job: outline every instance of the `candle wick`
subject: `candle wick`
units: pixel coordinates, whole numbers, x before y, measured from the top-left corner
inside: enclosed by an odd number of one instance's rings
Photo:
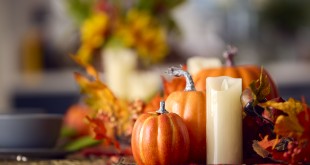
[[[226,79],[225,78],[222,82],[221,87],[222,92],[224,90],[228,90],[229,86],[228,84],[228,80]]]

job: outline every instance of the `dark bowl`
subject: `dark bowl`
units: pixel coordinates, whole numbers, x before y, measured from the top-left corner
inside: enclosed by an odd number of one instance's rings
[[[63,119],[63,115],[49,114],[0,114],[0,148],[53,148],[56,144],[59,137]]]

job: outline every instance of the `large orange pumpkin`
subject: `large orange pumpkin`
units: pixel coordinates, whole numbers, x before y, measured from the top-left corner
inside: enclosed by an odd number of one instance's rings
[[[250,65],[235,66],[233,61],[233,57],[236,53],[236,49],[234,48],[229,47],[229,49],[223,54],[226,58],[226,66],[217,68],[203,69],[193,76],[193,79],[195,84],[196,90],[206,91],[206,78],[208,77],[225,76],[229,76],[235,78],[242,78],[242,88],[243,90],[249,87],[250,83],[255,80],[259,79],[261,72],[261,67]],[[271,87],[271,91],[267,99],[271,99],[277,97],[278,97],[278,91],[276,86],[274,82],[269,74],[266,70],[263,70],[263,74],[267,74]]]
[[[183,118],[188,130],[191,143],[190,150],[190,154],[189,161],[192,163],[206,163],[206,99],[205,92],[196,91],[194,86],[193,81],[189,73],[185,71],[180,68],[173,68],[173,67],[169,69],[168,73],[175,76],[184,76],[186,80],[186,84],[185,91],[176,91],[172,93],[167,97],[166,102],[166,109],[179,115]]]
[[[188,158],[190,143],[188,132],[186,127],[181,117],[174,113],[169,113],[164,109],[165,105],[163,101],[160,104],[160,109],[155,113],[146,113],[140,116],[136,122],[135,122],[132,134],[131,143],[132,150],[135,161],[140,165],[152,165],[185,164]]]

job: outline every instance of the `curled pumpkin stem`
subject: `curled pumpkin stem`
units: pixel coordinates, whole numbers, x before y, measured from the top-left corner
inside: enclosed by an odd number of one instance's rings
[[[182,67],[170,67],[166,73],[171,76],[181,77],[181,76],[185,77],[186,81],[186,84],[185,91],[194,91],[196,90],[194,84],[193,80],[190,74],[189,73],[189,72],[183,70]]]
[[[170,113],[165,109],[165,102],[164,101],[160,101],[160,107],[156,112],[156,113],[161,115],[162,114]]]

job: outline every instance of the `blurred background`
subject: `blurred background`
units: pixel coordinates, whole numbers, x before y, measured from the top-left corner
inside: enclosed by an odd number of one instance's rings
[[[280,95],[285,98],[293,97],[299,100],[304,95],[309,104],[310,97],[310,0],[253,0],[249,1],[239,0],[187,0],[173,9],[171,15],[178,27],[180,35],[171,38],[171,50],[167,57],[160,63],[151,67],[155,68],[174,64],[185,63],[187,58],[194,56],[215,57],[222,59],[222,54],[228,44],[235,45],[240,50],[235,60],[237,64],[252,64],[261,65],[268,70],[276,82],[280,90]],[[51,113],[63,113],[72,104],[79,100],[79,88],[74,80],[73,72],[81,70],[69,56],[77,51],[80,41],[78,20],[74,17],[66,0],[30,0],[26,1],[16,0],[1,0],[0,5],[0,111],[5,112],[15,109],[22,109],[26,111],[43,111]]]

